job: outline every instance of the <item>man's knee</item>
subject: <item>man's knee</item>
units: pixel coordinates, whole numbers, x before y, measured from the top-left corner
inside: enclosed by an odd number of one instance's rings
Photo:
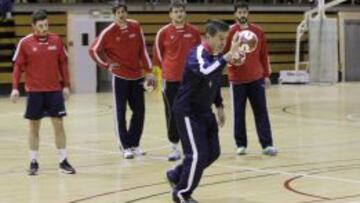
[[[219,157],[221,153],[220,150],[221,149],[217,150],[213,150],[209,157],[209,165],[216,161]]]
[[[61,134],[65,131],[64,130],[63,119],[61,117],[57,118],[58,117],[53,117],[52,120],[53,125],[55,132],[56,135]]]

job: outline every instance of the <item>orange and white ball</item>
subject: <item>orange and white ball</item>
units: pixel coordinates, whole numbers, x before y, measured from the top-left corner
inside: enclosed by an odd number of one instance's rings
[[[237,38],[240,42],[240,50],[246,53],[250,53],[256,50],[259,41],[257,35],[251,31],[247,30],[245,30],[240,32],[239,32],[235,34]]]

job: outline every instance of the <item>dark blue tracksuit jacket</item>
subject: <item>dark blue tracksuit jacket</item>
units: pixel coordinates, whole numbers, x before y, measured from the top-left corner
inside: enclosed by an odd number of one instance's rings
[[[222,71],[226,64],[226,62],[222,55],[214,56],[210,54],[208,49],[203,45],[199,45],[199,46],[191,50],[186,63],[181,85],[176,96],[173,108],[175,113],[183,115],[195,115],[211,113],[211,106],[214,102],[216,106],[222,106],[222,100],[220,91],[222,75]]]
[[[226,62],[222,55],[214,56],[206,44],[202,44],[191,50],[188,56],[184,71],[183,78],[174,102],[173,109],[175,113],[176,122],[185,157],[182,164],[179,165],[173,170],[168,173],[172,180],[177,184],[173,192],[173,198],[182,199],[188,199],[199,183],[204,169],[216,160],[220,153],[217,122],[215,117],[211,109],[213,103],[218,107],[222,106],[222,100],[220,91],[222,76],[222,71],[226,64]]]

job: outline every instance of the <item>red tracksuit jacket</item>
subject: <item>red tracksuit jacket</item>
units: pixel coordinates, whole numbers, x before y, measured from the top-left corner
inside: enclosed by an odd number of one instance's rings
[[[167,81],[181,81],[184,67],[190,49],[201,43],[201,36],[199,31],[195,27],[188,23],[185,24],[183,28],[177,28],[172,24],[170,23],[159,30],[157,34],[153,49],[153,58],[154,64],[158,65],[162,70],[162,78]]]
[[[254,81],[264,77],[269,77],[271,73],[271,69],[270,68],[268,52],[265,35],[262,29],[258,26],[254,24],[249,24],[249,26],[246,30],[252,31],[257,37],[259,41],[256,49],[252,52],[246,54],[246,60],[244,64],[238,67],[233,66],[228,63],[228,77],[229,81],[235,83],[246,83]],[[229,34],[227,39],[227,43],[225,47],[224,53],[226,53],[230,48],[233,37],[235,33],[242,30],[239,25],[235,22],[230,28]]]
[[[116,63],[120,65],[120,68],[113,69],[112,72],[117,76],[122,78],[131,80],[143,77],[143,68],[147,72],[151,72],[152,65],[146,49],[145,39],[139,23],[136,21],[128,19],[126,28],[122,29],[115,23],[110,24],[107,28],[105,28],[90,47],[89,52],[90,55],[97,64],[101,67],[107,69],[111,63]]]
[[[13,89],[17,89],[21,76],[22,72],[25,72],[26,79],[25,80],[25,90],[29,92],[38,92],[57,91],[61,90],[63,86],[68,87],[70,86],[68,69],[67,56],[65,49],[59,36],[53,33],[48,33],[47,38],[42,39],[34,34],[30,34],[20,40],[17,47],[13,60],[14,64],[12,81],[13,85]]]

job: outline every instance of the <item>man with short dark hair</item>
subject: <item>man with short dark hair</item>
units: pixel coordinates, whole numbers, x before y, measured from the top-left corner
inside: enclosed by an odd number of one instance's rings
[[[220,91],[222,71],[226,64],[232,57],[240,44],[234,42],[229,52],[222,54],[222,52],[226,42],[226,38],[229,26],[221,21],[213,20],[206,23],[205,34],[205,41],[191,50],[189,54],[186,62],[182,81],[173,106],[179,134],[185,156],[182,164],[178,165],[175,169],[169,170],[166,174],[169,182],[173,188],[173,201],[177,203],[197,203],[191,196],[194,190],[198,186],[204,170],[214,162],[220,156],[220,150],[218,134],[218,126],[224,126],[224,115],[222,111],[218,111],[218,121],[211,109],[213,103],[218,108],[223,108],[222,100]]]
[[[145,39],[141,28],[139,22],[127,18],[128,14],[126,4],[122,3],[115,3],[112,9],[115,18],[114,22],[104,29],[90,47],[89,54],[100,67],[108,70],[113,75],[113,84],[115,124],[116,133],[124,158],[131,159],[136,155],[143,155],[146,153],[139,148],[140,140],[143,130],[145,110],[144,97],[144,88],[143,83],[147,84],[155,80],[152,71],[152,65],[146,49]],[[127,102],[133,113],[130,122],[129,129],[127,129],[126,122],[126,112]]]
[[[234,64],[230,63],[228,69],[228,77],[230,85],[234,115],[233,122],[233,132],[237,147],[236,152],[239,155],[245,155],[247,152],[246,115],[246,103],[248,98],[254,113],[256,128],[260,143],[263,150],[263,154],[273,156],[277,155],[277,150],[273,145],[270,123],[266,103],[265,87],[271,86],[270,77],[271,71],[265,35],[263,30],[257,25],[248,22],[249,8],[247,3],[241,2],[234,5],[234,9],[235,23],[231,26],[225,50],[229,49],[233,38],[237,38],[241,41],[241,45],[240,49],[242,52],[241,56],[243,56],[239,62]]]
[[[169,161],[175,161],[181,158],[181,154],[178,148],[179,139],[180,139],[176,128],[176,124],[172,108],[176,94],[179,88],[186,58],[191,48],[201,43],[201,35],[197,28],[186,21],[186,13],[185,4],[180,1],[175,1],[170,4],[169,15],[172,22],[164,26],[157,33],[153,49],[153,62],[160,67],[162,71],[162,77],[163,81],[162,86],[162,90],[165,109],[168,138],[172,145],[171,153],[167,156]]]
[[[19,96],[18,85],[23,71],[26,75],[25,84],[25,89],[28,94],[25,118],[29,119],[30,125],[29,141],[30,151],[30,167],[28,171],[30,175],[37,175],[39,167],[38,160],[39,140],[39,132],[41,120],[44,116],[50,116],[55,133],[55,142],[59,152],[59,166],[61,171],[68,174],[75,174],[75,169],[67,162],[66,145],[66,138],[63,123],[63,118],[66,114],[64,100],[68,98],[70,94],[69,87],[70,87],[67,58],[66,52],[60,37],[53,33],[48,32],[48,21],[46,12],[42,9],[33,13],[32,18],[32,25],[34,32],[21,39],[18,44],[15,54],[13,58],[14,63],[13,78],[13,89],[11,93],[11,101],[16,102]]]

